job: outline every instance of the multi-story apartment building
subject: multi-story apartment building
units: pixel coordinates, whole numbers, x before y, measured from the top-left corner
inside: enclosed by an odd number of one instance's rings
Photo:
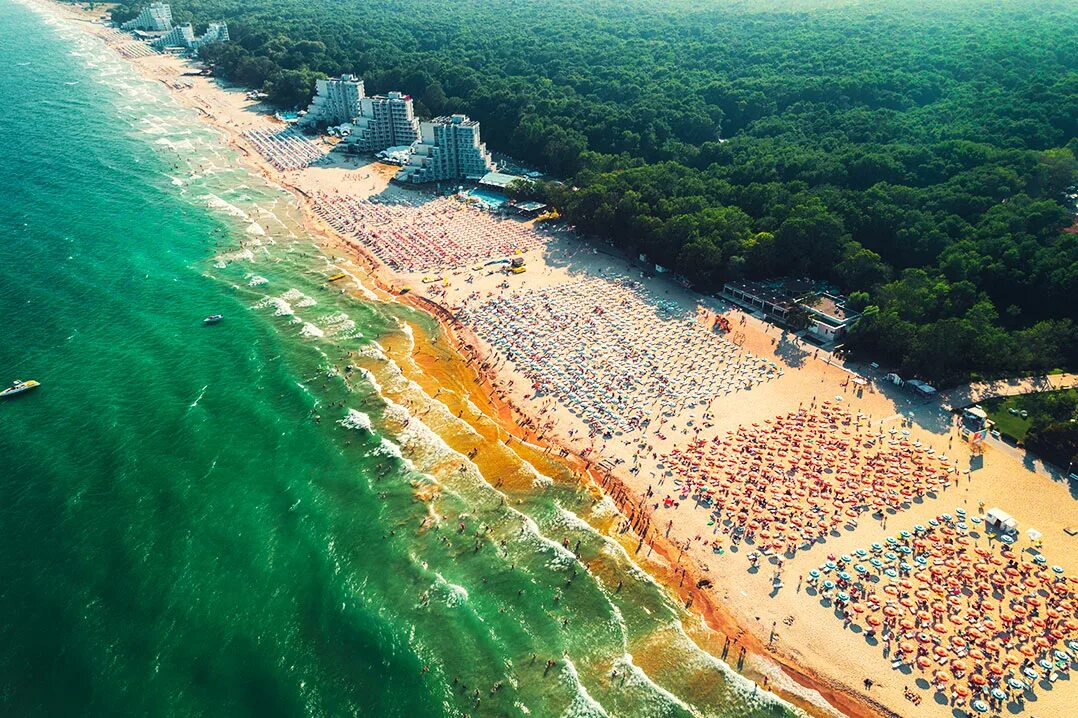
[[[150,43],[153,48],[160,50],[165,50],[169,48],[179,48],[190,49],[196,40],[192,26],[189,24],[174,26],[164,35],[154,40]]]
[[[366,97],[361,100],[361,110],[359,115],[353,119],[353,129],[348,141],[357,151],[367,153],[376,153],[391,147],[407,147],[416,142],[420,136],[419,122],[414,115],[412,98],[399,92],[390,92],[386,95]]]
[[[197,49],[199,46],[216,42],[228,42],[230,39],[227,24],[222,22],[217,22],[209,24],[206,32],[196,40],[196,47],[191,49]]]
[[[153,3],[143,8],[137,17],[122,24],[120,29],[127,30],[138,30],[164,32],[172,30],[172,15],[170,5],[161,3]]]
[[[354,75],[342,75],[338,78],[320,79],[316,81],[316,92],[304,117],[300,121],[300,125],[313,126],[317,125],[332,126],[350,122],[361,113],[360,101],[365,97],[364,82]]]
[[[396,176],[397,181],[413,183],[439,181],[451,179],[478,179],[495,168],[489,153],[480,139],[479,122],[460,114],[438,117],[420,124],[420,141],[414,148],[408,162]]]
[[[191,25],[187,24],[173,27],[169,32],[151,42],[151,46],[159,50],[165,50],[171,48],[181,48],[191,51],[196,51],[203,45],[215,42],[226,42],[230,39],[226,23],[210,23],[206,32],[200,37],[196,36]]]

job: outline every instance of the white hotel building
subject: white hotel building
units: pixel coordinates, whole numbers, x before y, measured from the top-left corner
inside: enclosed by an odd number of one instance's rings
[[[139,30],[159,32],[167,32],[173,28],[173,20],[170,5],[161,3],[152,3],[148,7],[144,7],[137,17],[122,24],[120,29],[127,30]]]
[[[305,126],[323,125],[334,126],[350,122],[361,113],[361,100],[365,97],[364,82],[354,75],[342,75],[338,78],[320,79],[316,81],[316,92],[304,117],[300,120],[299,124]]]
[[[453,179],[479,179],[495,168],[490,155],[481,141],[479,123],[461,114],[440,117],[420,123],[420,142],[415,146],[407,164],[395,175],[398,181],[412,183],[432,182]]]
[[[361,100],[361,112],[353,121],[353,129],[348,141],[357,151],[373,154],[392,147],[409,147],[420,138],[420,124],[414,115],[412,98],[399,92],[390,92],[386,95],[366,97]]]

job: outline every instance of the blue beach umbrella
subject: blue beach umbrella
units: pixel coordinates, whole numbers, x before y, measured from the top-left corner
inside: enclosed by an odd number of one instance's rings
[[[876,552],[882,551],[883,547],[880,543],[874,543],[872,544],[871,545],[871,549]]]
[[[911,535],[908,531],[902,530],[904,531],[900,531],[900,537],[904,539],[907,539],[911,537]]]
[[[820,574],[819,570],[818,570],[814,568],[809,570],[809,576],[814,579],[819,578]]]
[[[883,566],[883,562],[879,558],[873,557],[869,562],[872,566],[876,568],[880,568]]]
[[[1027,667],[1022,670],[1022,672],[1025,676],[1031,679],[1035,679],[1040,675],[1036,671],[1031,668]]]
[[[898,573],[894,568],[888,568],[884,570],[884,574],[891,578],[897,577]]]
[[[858,548],[855,552],[856,555],[861,558],[864,558],[868,556],[868,552],[863,548]]]
[[[914,531],[917,533],[922,533],[926,530],[924,526],[920,524],[916,524],[914,527]]]
[[[1053,565],[1052,567],[1052,571],[1058,574],[1063,574],[1064,570],[1061,566],[1057,565]]]
[[[838,574],[838,577],[842,580],[847,582],[851,580],[851,575],[844,571]]]
[[[1047,660],[1042,658],[1038,661],[1038,665],[1047,670],[1053,669],[1053,664]]]
[[[934,518],[929,520],[929,524],[934,527],[938,527],[941,523]]]
[[[999,538],[1004,543],[1009,544],[1013,544],[1015,540],[1012,536],[1008,535],[1004,535]]]
[[[907,571],[905,572],[911,571],[913,567],[908,563],[904,561],[900,563],[899,568],[903,571]]]
[[[885,540],[888,545],[894,546],[898,544],[898,540],[894,537],[893,537],[888,536]]]
[[[859,574],[863,574],[867,572],[867,568],[861,564],[856,564],[854,567],[855,572]]]
[[[1003,691],[998,688],[994,688],[991,692],[991,695],[998,700],[1004,700],[1008,697]]]
[[[1024,683],[1014,678],[1008,678],[1007,683],[1011,688],[1019,690],[1023,690],[1027,687]]]
[[[966,512],[963,508],[959,507],[958,506],[955,510],[955,513],[960,516],[966,516]]]
[[[839,592],[837,595],[838,601],[845,602],[849,601],[850,597],[847,593],[843,592]]]
[[[989,711],[989,707],[985,702],[978,700],[974,700],[971,705],[976,711],[983,713]]]
[[[837,567],[836,563],[833,561],[827,560],[824,565],[830,571],[835,570]]]
[[[1048,560],[1042,555],[1038,555],[1033,558],[1034,563],[1041,565],[1046,564]]]
[[[844,563],[848,563],[852,560],[850,556],[845,554],[844,554],[839,557],[842,562]]]
[[[941,518],[945,521],[949,522],[953,518],[951,514],[946,513],[944,514],[943,514]]]
[[[835,587],[835,583],[833,581],[829,580],[824,580],[823,585],[826,590],[830,590],[834,588]]]

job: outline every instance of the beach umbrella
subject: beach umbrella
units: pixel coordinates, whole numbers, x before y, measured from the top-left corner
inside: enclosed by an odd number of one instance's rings
[[[975,710],[982,713],[989,711],[989,706],[981,700],[976,700],[971,703],[971,707]]]
[[[1039,674],[1031,668],[1027,667],[1022,669],[1022,673],[1029,679],[1033,680],[1039,677]]]
[[[1027,687],[1024,683],[1014,678],[1007,679],[1007,683],[1011,688],[1019,690],[1023,690]]]

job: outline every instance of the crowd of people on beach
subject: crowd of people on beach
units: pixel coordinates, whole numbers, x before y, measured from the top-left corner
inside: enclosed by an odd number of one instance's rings
[[[666,509],[688,500],[710,512],[717,530],[726,534],[732,541],[749,543],[764,553],[794,555],[842,528],[855,529],[860,515],[897,509],[931,493],[942,491],[956,476],[955,464],[893,427],[887,431],[862,414],[854,414],[836,402],[826,401],[748,426],[708,439],[695,439],[660,456],[660,467],[673,477],[674,495],[667,495],[660,505]],[[721,541],[713,540],[714,548],[721,548]]]
[[[1035,698],[1036,688],[1049,689],[1078,663],[1078,576],[1067,576],[1060,566],[1050,566],[1034,542],[1024,550],[1016,549],[1021,537],[992,535],[981,518],[958,508],[954,514],[945,514],[848,555],[829,555],[826,563],[808,573],[808,592],[834,608],[847,626],[858,625],[873,645],[880,644],[896,670],[919,677],[921,684],[949,697],[952,704],[983,713],[1009,705],[1016,711]],[[917,703],[920,697],[907,686],[907,693]]]
[[[320,216],[343,236],[356,238],[392,269],[405,272],[436,271],[462,267],[484,261],[501,259],[544,245],[546,238],[542,232],[521,222],[497,217],[457,197],[430,198],[422,196],[411,198],[382,200],[378,198],[362,199],[340,193],[319,192],[312,197],[313,206]]]
[[[531,398],[554,396],[597,433],[604,435],[630,431],[648,426],[653,418],[708,403],[712,398],[755,386],[782,374],[776,364],[745,351],[713,327],[709,327],[671,301],[643,296],[641,284],[625,278],[588,277],[577,281],[485,298],[474,294],[466,299],[459,318],[477,331],[501,357],[510,362],[532,382]]]
[[[263,158],[279,171],[287,171],[303,169],[323,159],[328,152],[328,148],[317,142],[313,141],[300,131],[291,126],[284,129],[278,130],[272,128],[258,127],[244,131],[243,135]]]

